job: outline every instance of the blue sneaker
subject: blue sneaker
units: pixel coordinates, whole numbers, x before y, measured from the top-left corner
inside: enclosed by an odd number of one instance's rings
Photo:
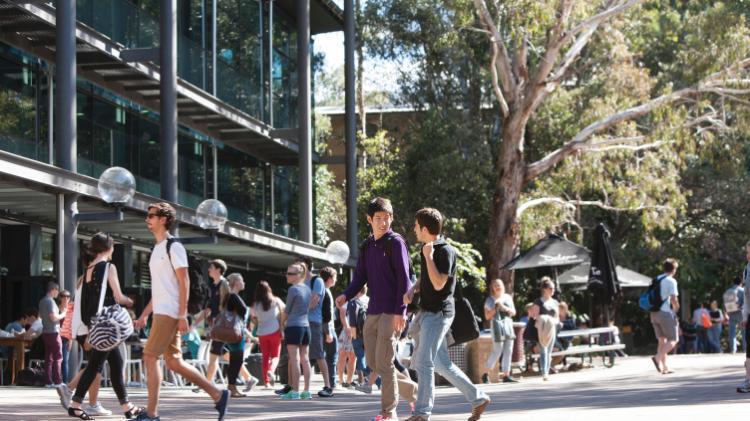
[[[312,396],[310,392],[308,391],[304,391],[300,393],[300,399],[305,400],[311,400],[312,398]]]
[[[283,395],[281,395],[281,399],[284,400],[300,400],[300,393],[292,390],[287,393]]]
[[[135,419],[135,420],[146,421],[160,421],[160,417],[159,416],[153,417],[149,417],[146,411],[139,413],[138,415]]]
[[[218,413],[218,421],[223,421],[225,415],[229,400],[229,396],[230,394],[228,390],[223,390],[220,399],[216,403],[215,408]]]

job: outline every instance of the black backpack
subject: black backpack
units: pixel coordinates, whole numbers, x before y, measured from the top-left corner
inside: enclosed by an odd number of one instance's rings
[[[355,325],[358,338],[364,338],[364,325],[366,320],[367,314],[367,307],[360,301],[356,304]]]
[[[330,292],[326,289],[324,289],[323,299],[322,312],[322,320],[323,324],[328,324],[332,319],[331,304],[332,304]]]
[[[203,278],[203,272],[199,261],[188,253],[188,274],[190,285],[188,303],[188,314],[194,314],[200,312],[205,308],[209,294],[209,289]],[[166,247],[166,252],[171,264],[171,245],[180,240],[174,237],[168,237]]]

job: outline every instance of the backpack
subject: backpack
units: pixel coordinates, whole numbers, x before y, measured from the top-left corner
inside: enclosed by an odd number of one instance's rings
[[[659,311],[661,307],[666,300],[662,299],[661,294],[661,281],[666,278],[666,275],[659,275],[653,279],[647,290],[639,297],[639,305],[643,310],[651,312]]]
[[[724,292],[723,297],[723,302],[726,313],[731,313],[739,311],[740,309],[738,293],[738,289],[734,287],[731,287]]]
[[[364,328],[365,322],[367,315],[367,307],[360,301],[357,305],[355,321],[355,326],[358,338],[364,338]]]
[[[326,289],[324,289],[322,311],[322,320],[323,324],[328,324],[332,319],[331,304],[332,306],[331,296],[330,292]]]
[[[205,308],[209,294],[209,289],[203,278],[203,272],[199,261],[189,254],[187,254],[188,260],[188,268],[187,268],[190,287],[187,307],[188,313],[193,314],[200,312]],[[180,240],[174,237],[168,237],[166,247],[166,252],[171,264],[171,248],[172,244]]]

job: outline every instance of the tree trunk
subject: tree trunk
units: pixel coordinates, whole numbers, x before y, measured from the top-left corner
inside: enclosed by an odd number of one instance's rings
[[[513,258],[518,247],[520,239],[519,225],[516,216],[520,195],[524,185],[525,167],[523,152],[521,148],[525,132],[525,120],[516,113],[509,118],[504,120],[502,131],[502,141],[496,164],[497,177],[493,197],[492,219],[490,224],[489,237],[490,260],[487,275],[489,280],[499,277],[503,280],[509,293],[513,293],[513,279],[510,271],[500,269]]]

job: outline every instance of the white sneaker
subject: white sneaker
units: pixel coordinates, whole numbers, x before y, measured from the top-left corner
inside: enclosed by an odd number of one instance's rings
[[[47,384],[43,387],[48,388],[55,388],[58,386],[55,384]]]
[[[243,390],[244,392],[248,392],[252,390],[259,382],[259,380],[253,376],[251,376],[246,382],[245,386]]]
[[[56,390],[59,396],[61,405],[67,410],[69,408],[72,396],[72,392],[66,384],[63,384],[56,388]]]
[[[112,411],[106,409],[102,407],[102,405],[98,402],[93,406],[89,404],[84,410],[87,413],[91,415],[105,416],[112,415]]]

